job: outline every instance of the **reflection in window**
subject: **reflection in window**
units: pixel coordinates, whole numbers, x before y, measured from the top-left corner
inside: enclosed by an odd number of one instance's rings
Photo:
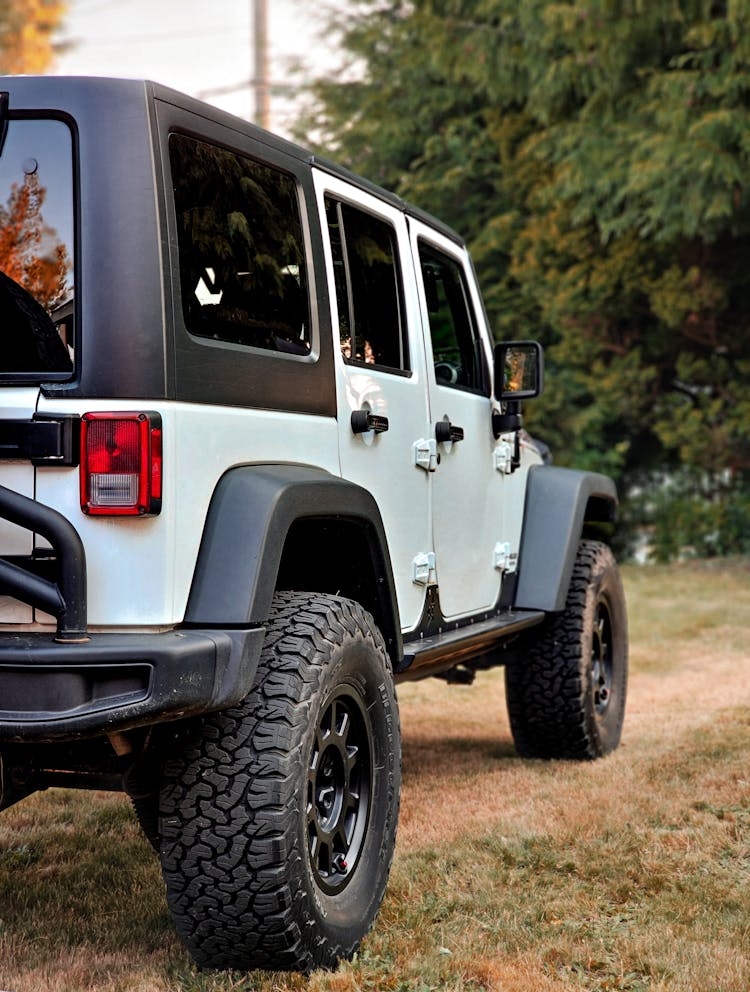
[[[346,360],[384,367],[393,370],[406,371],[409,365],[402,314],[401,294],[395,232],[388,223],[355,207],[326,198],[326,212],[334,265],[341,351]]]
[[[179,134],[171,134],[169,143],[177,223],[183,312],[186,327],[194,336],[297,355],[309,355],[311,347],[310,324],[304,245],[296,183],[291,176],[234,152]]]
[[[429,319],[435,375],[438,385],[485,392],[484,360],[481,342],[478,336],[462,268],[456,260],[420,240],[419,255],[423,284]]]
[[[73,330],[73,184],[71,135],[66,125],[55,120],[10,120],[0,159],[0,307],[2,342],[0,349],[0,373],[68,373],[72,370]]]

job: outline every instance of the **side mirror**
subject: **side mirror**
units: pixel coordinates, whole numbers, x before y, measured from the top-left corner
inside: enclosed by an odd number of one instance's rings
[[[495,388],[495,398],[499,401],[519,401],[537,396],[543,391],[543,353],[541,345],[534,341],[503,342],[495,346],[494,354]]]

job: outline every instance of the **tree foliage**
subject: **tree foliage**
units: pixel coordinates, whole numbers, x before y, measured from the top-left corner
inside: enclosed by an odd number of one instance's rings
[[[53,57],[53,37],[66,10],[66,4],[60,0],[0,0],[0,70],[3,74],[42,73],[48,69]]]
[[[750,37],[750,0],[410,0],[353,0],[338,17],[347,66],[336,78],[315,85],[315,112],[304,122],[327,152],[454,224],[469,240],[497,336],[537,337],[545,343],[549,370],[547,394],[526,409],[528,423],[552,444],[556,462],[612,472],[630,498],[624,514],[632,524],[657,523],[656,553],[665,558],[690,548],[700,553],[750,551],[750,397],[746,388],[750,366]]]
[[[46,191],[35,175],[28,175],[22,185],[13,184],[7,204],[0,206],[0,271],[24,289],[49,313],[63,302],[69,294],[67,283],[70,261],[66,248],[59,240],[56,231],[45,224],[42,213]]]

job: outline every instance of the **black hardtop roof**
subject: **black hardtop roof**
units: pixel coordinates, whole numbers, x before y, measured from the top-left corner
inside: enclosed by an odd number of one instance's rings
[[[454,242],[463,247],[464,241],[459,234],[442,221],[399,197],[394,193],[326,158],[315,154],[301,146],[251,123],[173,89],[154,83],[150,83],[155,98],[181,106],[201,116],[205,116],[247,134],[308,164],[345,180],[361,189],[374,195],[398,209],[434,228]]]
[[[105,77],[69,76],[0,76],[0,91],[10,92],[9,110],[51,110],[69,112],[75,116],[76,107],[83,99],[89,108],[98,101],[102,101],[104,113],[110,105],[110,99],[114,94],[140,101],[156,99],[171,104],[239,132],[298,160],[343,179],[360,189],[370,193],[408,215],[420,220],[457,244],[463,246],[465,240],[448,225],[426,212],[408,203],[395,194],[327,159],[319,156],[295,143],[195,98],[153,81]]]

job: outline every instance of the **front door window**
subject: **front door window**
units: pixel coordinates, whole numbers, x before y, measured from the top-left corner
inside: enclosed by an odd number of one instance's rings
[[[435,377],[439,385],[485,393],[485,379],[482,353],[463,271],[456,260],[420,240],[419,245],[419,258],[430,330]]]

